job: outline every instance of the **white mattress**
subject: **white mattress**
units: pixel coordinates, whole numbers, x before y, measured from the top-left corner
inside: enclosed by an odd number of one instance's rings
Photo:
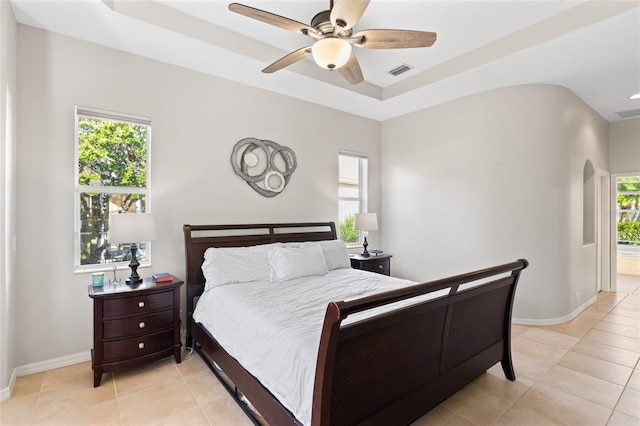
[[[353,269],[338,269],[321,276],[305,277],[277,283],[266,281],[222,285],[206,291],[199,300],[193,316],[194,320],[204,325],[228,353],[241,363],[243,367],[260,380],[299,421],[306,425],[310,424],[316,361],[322,325],[327,304],[332,301],[352,300],[357,298],[414,284],[410,281]],[[343,323],[355,321],[387,307],[349,316]],[[426,296],[431,298],[446,294],[445,290]],[[398,302],[404,306],[408,302]],[[397,307],[398,303],[389,306]]]

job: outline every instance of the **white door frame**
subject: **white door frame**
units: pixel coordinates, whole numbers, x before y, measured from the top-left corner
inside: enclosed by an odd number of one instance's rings
[[[610,173],[602,169],[597,169],[596,174],[596,277],[596,294],[601,291],[613,291],[610,271],[611,269],[611,250],[610,225],[612,218],[616,217],[611,215],[610,177]]]
[[[611,289],[610,291],[615,292],[617,289],[617,254],[617,215],[617,178],[629,176],[640,176],[640,171],[634,171],[636,172],[615,173],[611,175],[610,181],[611,211],[611,222],[610,227],[611,231],[610,236],[611,245],[610,262],[611,266],[610,271]]]

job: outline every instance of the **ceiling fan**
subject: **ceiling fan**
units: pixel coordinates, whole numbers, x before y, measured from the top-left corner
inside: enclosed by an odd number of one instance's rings
[[[231,3],[228,10],[294,32],[298,32],[311,37],[315,40],[314,45],[301,48],[288,54],[261,71],[265,73],[272,73],[301,60],[311,54],[318,65],[329,70],[337,69],[350,85],[364,81],[361,68],[352,50],[352,45],[362,48],[375,49],[387,49],[429,47],[436,41],[436,33],[423,31],[382,29],[374,29],[364,30],[353,33],[353,28],[366,10],[370,0],[330,0],[330,8],[315,15],[309,25],[265,11],[237,3]]]

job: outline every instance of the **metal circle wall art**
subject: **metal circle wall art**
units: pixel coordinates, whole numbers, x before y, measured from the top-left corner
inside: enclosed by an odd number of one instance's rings
[[[247,182],[250,187],[260,194],[266,197],[274,197],[284,190],[297,166],[297,161],[294,152],[289,148],[268,140],[261,140],[249,137],[241,140],[235,144],[231,156],[231,164],[235,173]]]

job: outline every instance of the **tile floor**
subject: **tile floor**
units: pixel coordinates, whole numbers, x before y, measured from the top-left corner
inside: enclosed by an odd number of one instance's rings
[[[512,348],[517,381],[506,381],[498,364],[417,421],[414,425],[640,425],[640,277],[620,276],[617,293],[601,293],[597,302],[569,323],[544,327],[514,326]],[[172,357],[138,369],[104,375],[102,385],[94,389],[90,364],[84,363],[19,378],[15,384],[11,399],[0,404],[0,424],[4,426],[49,424],[76,425],[251,425],[249,421],[197,355],[185,355],[181,364],[175,364]]]

